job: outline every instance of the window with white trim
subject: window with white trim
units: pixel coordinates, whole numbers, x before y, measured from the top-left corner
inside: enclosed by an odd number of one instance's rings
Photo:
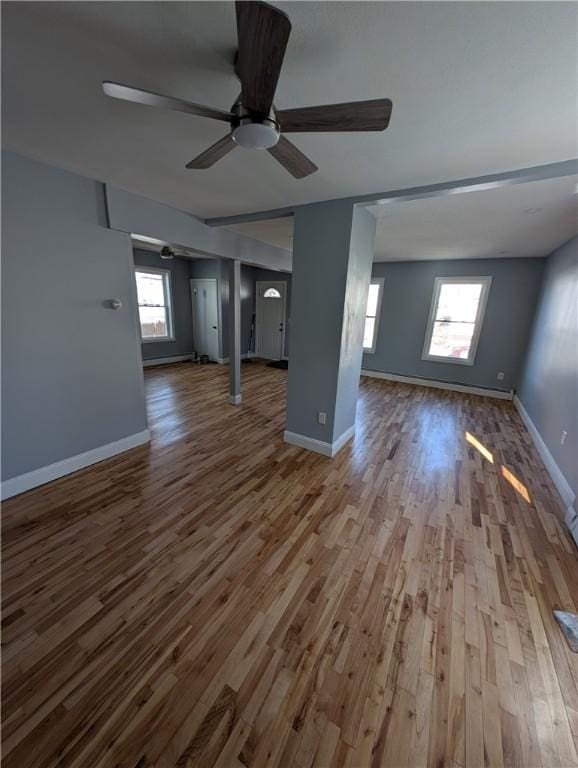
[[[171,299],[170,271],[161,269],[145,268],[137,267],[135,271],[141,338],[143,342],[156,341],[168,341],[174,339]]]
[[[376,345],[384,282],[383,278],[373,278],[370,283],[367,300],[363,344],[363,351],[366,353],[374,353]]]
[[[491,277],[435,277],[434,290],[426,334],[422,358],[426,360],[456,363],[466,365],[473,365],[484,317],[487,299],[491,283]]]

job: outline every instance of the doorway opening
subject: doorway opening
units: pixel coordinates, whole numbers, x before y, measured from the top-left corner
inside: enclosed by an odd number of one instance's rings
[[[219,338],[220,332],[218,291],[216,279],[191,279],[191,296],[193,331],[193,348],[195,359],[205,355],[213,362],[219,362]]]

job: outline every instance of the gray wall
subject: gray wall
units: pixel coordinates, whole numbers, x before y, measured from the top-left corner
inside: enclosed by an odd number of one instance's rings
[[[134,249],[134,262],[135,266],[170,270],[171,276],[171,282],[172,304],[175,340],[167,342],[159,341],[149,341],[141,344],[143,361],[153,359],[183,355],[192,355],[193,349],[192,322],[192,313],[189,274],[190,259],[176,258],[169,260],[164,260],[156,253],[139,249]]]
[[[573,239],[553,253],[547,261],[543,285],[524,368],[519,394],[520,400],[540,433],[550,452],[575,494],[578,495],[578,237]],[[567,430],[568,436],[564,445],[560,446],[561,430]]]
[[[373,241],[371,236],[371,252],[359,250],[363,239],[354,228],[354,208],[349,202],[336,201],[314,204],[298,209],[295,214],[292,289],[291,357],[288,376],[287,431],[330,444],[352,425],[346,421],[352,418],[359,379],[359,367],[363,329],[363,314],[370,275]],[[318,424],[318,411],[327,413],[326,424]],[[356,374],[350,377],[342,367]]]
[[[292,336],[293,344],[288,378],[287,431],[332,444],[343,312],[349,253],[349,241],[351,226],[351,206],[315,204],[298,210],[294,218],[292,306]],[[317,411],[327,412],[327,423],[323,425],[317,423]],[[326,288],[323,303],[319,299],[319,289],[322,285]]]
[[[483,387],[508,390],[517,387],[520,381],[522,366],[539,293],[545,259],[514,258],[474,260],[395,262],[373,264],[373,277],[384,277],[384,291],[375,353],[363,355],[363,368],[372,370]],[[470,366],[422,360],[422,352],[434,285],[436,276],[477,276],[492,275],[492,281],[485,317],[474,365]],[[503,382],[496,379],[499,370],[505,373]]]
[[[8,152],[2,152],[2,480],[9,479],[145,430],[147,425],[137,327],[131,244],[128,235],[106,229],[104,185]],[[120,298],[124,306],[116,311],[103,307],[104,299]]]

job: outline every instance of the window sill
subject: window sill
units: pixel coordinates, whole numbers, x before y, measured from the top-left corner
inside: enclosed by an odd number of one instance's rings
[[[166,342],[174,342],[176,338],[172,337],[160,337],[156,338],[146,338],[148,339],[141,338],[141,343],[145,343]]]
[[[422,355],[422,360],[432,362],[472,366],[474,365],[474,359],[465,359],[446,357],[427,355]]]

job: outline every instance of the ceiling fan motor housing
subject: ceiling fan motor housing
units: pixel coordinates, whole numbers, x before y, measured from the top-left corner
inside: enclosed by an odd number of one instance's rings
[[[280,136],[280,128],[275,118],[273,109],[267,117],[247,110],[237,102],[234,106],[232,126],[232,137],[239,146],[251,149],[269,149],[278,143]]]

